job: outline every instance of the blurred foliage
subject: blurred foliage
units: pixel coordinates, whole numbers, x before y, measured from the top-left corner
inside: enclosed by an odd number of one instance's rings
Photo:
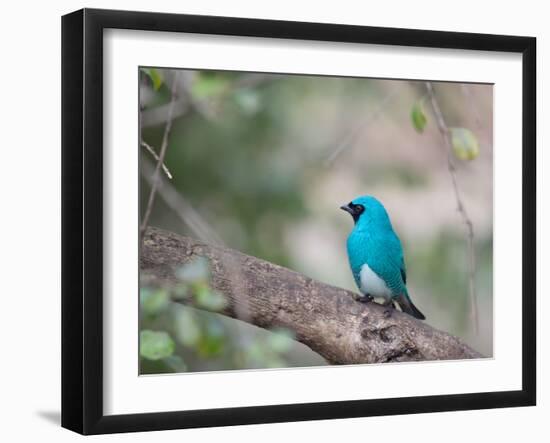
[[[142,374],[206,370],[205,363],[210,370],[221,369],[242,369],[280,367],[288,366],[286,355],[293,345],[293,335],[291,331],[280,329],[275,329],[260,336],[236,336],[228,325],[231,319],[215,313],[223,310],[226,305],[225,297],[209,287],[210,274],[207,259],[198,259],[176,270],[176,275],[179,282],[174,288],[152,288],[143,283],[140,289],[140,365]],[[148,276],[142,276],[145,281]]]
[[[231,72],[201,72],[193,77],[190,92],[194,99],[207,98],[201,103],[210,111],[188,113],[174,124],[165,162],[174,176],[173,183],[176,189],[183,190],[213,227],[227,242],[229,246],[285,266],[292,265],[285,246],[279,241],[287,224],[300,219],[307,213],[303,193],[297,191],[304,188],[306,182],[315,178],[316,171],[308,169],[307,162],[298,146],[289,146],[285,144],[286,134],[294,129],[288,127],[288,103],[310,94],[316,90],[316,79],[298,76],[266,81],[251,88],[229,87],[231,81],[238,83],[241,76]],[[143,138],[155,146],[161,145],[164,126],[143,128]],[[365,89],[364,80],[350,79],[351,85],[333,80],[331,85],[336,95],[344,85],[348,95],[358,86]],[[289,162],[283,160],[275,146],[288,152]],[[170,98],[167,94],[160,103],[153,99],[152,107],[167,103]],[[147,192],[141,192],[142,208],[147,198]],[[255,167],[260,164],[266,165],[267,169]],[[322,81],[319,87],[325,87]]]
[[[492,87],[480,84],[466,100],[458,84],[437,84],[437,96],[451,132],[454,155],[460,160],[477,159],[473,162],[456,162],[467,205],[472,210],[476,239],[476,286],[479,294],[483,334],[473,337],[468,320],[467,266],[463,227],[457,214],[440,137],[425,99],[425,83],[408,81],[182,70],[179,107],[171,132],[165,163],[173,175],[172,184],[228,246],[332,284],[356,290],[345,256],[345,239],[352,225],[337,207],[359,194],[376,194],[388,207],[404,246],[409,281],[415,302],[428,317],[429,324],[466,339],[472,346],[489,356],[492,352]],[[171,355],[157,360],[141,357],[141,371],[147,373],[313,365],[325,364],[324,360],[288,336],[289,331],[268,332],[219,314],[226,304],[223,295],[211,290],[207,262],[198,262],[176,271],[181,284],[170,290],[141,285],[141,330],[167,333],[176,345]],[[165,120],[155,115],[169,103],[174,70],[141,69],[140,98],[143,141],[158,149],[162,143]],[[183,235],[196,236],[158,196],[150,223]],[[140,207],[143,215],[149,192],[147,181],[140,181]],[[327,165],[327,158],[342,144],[347,144],[335,162]],[[472,117],[472,106],[483,117],[478,121]],[[180,299],[201,309],[173,302]]]

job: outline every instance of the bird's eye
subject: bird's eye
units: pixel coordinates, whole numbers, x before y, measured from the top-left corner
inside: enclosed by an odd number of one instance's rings
[[[363,213],[365,209],[363,205],[355,205],[355,212],[359,215]]]

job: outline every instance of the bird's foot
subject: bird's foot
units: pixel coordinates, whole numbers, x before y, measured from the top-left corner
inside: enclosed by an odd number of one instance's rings
[[[369,294],[367,294],[362,297],[359,298],[359,301],[362,303],[369,303],[374,301],[374,297]]]
[[[383,305],[386,309],[384,310],[383,314],[385,318],[389,318],[392,316],[394,309],[395,311],[395,306],[392,299],[389,300],[383,303]]]

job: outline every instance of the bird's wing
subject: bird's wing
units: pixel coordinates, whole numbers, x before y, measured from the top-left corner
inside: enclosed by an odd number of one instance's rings
[[[400,271],[403,282],[406,286],[406,269],[405,264],[403,259],[402,257]]]
[[[396,234],[395,236],[395,240],[396,246],[394,246],[396,250],[396,254],[399,258],[399,260],[398,264],[401,278],[402,282],[402,289],[408,296],[408,292],[406,286],[407,282],[406,267],[404,259],[402,247],[399,239]]]
[[[403,250],[399,239],[396,234],[394,237],[394,243],[395,253],[394,257],[398,258],[396,265],[398,265],[403,286],[406,288],[407,278],[406,271],[406,267],[403,254]]]
[[[383,238],[384,247],[378,249],[379,253],[378,258],[374,260],[373,269],[378,275],[382,277],[395,295],[406,293],[406,270],[401,243],[397,236],[393,233]]]

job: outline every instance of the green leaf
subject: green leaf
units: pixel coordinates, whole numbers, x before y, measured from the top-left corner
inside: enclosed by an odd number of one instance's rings
[[[196,288],[195,296],[195,300],[198,307],[212,311],[216,311],[215,312],[223,310],[227,305],[227,301],[224,296],[224,295],[219,292],[215,291],[211,289],[206,285],[202,285]]]
[[[175,348],[175,344],[173,340],[169,335],[169,334],[163,331],[158,331],[144,330],[140,332],[140,356],[150,360],[158,360],[163,359],[172,355]]]
[[[200,73],[195,78],[191,88],[191,92],[194,98],[200,100],[202,99],[213,98],[226,92],[230,84],[228,79],[217,75],[213,75],[209,73]]]
[[[419,100],[413,105],[411,113],[411,117],[413,126],[418,133],[422,133],[427,123],[427,118],[423,106],[423,100]]]
[[[177,340],[182,344],[188,347],[195,347],[201,337],[201,332],[199,324],[196,317],[192,311],[185,307],[179,307],[175,310],[174,317],[174,332]]]
[[[183,266],[176,270],[176,277],[181,280],[188,283],[192,284],[196,283],[200,283],[208,281],[210,277],[209,264],[207,259],[203,257],[198,257],[198,258]]]
[[[161,72],[154,68],[141,68],[142,72],[144,72],[150,79],[152,84],[155,91],[158,91],[164,82],[164,80]]]
[[[454,153],[457,158],[461,160],[472,160],[479,156],[479,144],[477,138],[469,129],[463,128],[450,128],[451,141]]]
[[[165,289],[161,289],[153,290],[146,288],[142,288],[140,291],[140,302],[141,308],[146,315],[152,316],[157,315],[163,311],[167,308],[170,300],[170,295]]]

